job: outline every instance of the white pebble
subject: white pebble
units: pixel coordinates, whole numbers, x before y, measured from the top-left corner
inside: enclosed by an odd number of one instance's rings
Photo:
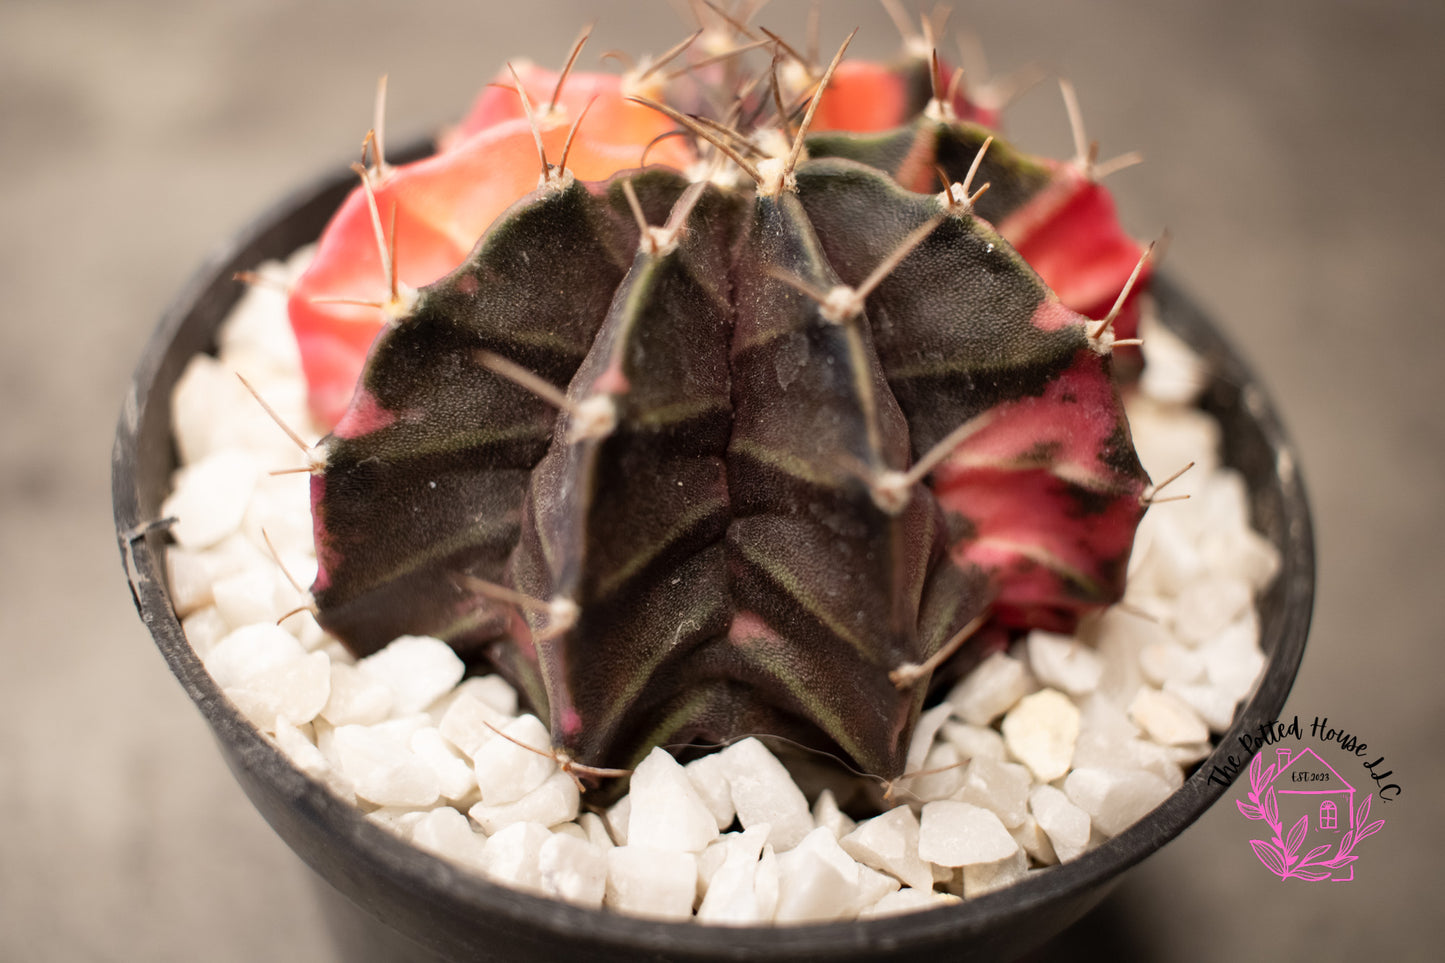
[[[1039,782],[1049,782],[1065,774],[1069,769],[1080,730],[1080,711],[1067,696],[1053,689],[1045,689],[1021,699],[1005,716],[1001,728],[1006,746],[1013,756],[1027,766]]]
[[[194,612],[212,604],[214,598],[212,585],[218,576],[207,552],[174,545],[166,550],[167,579],[172,605],[178,617],[184,619]]]
[[[854,831],[839,840],[841,848],[856,861],[873,869],[891,874],[907,886],[919,889],[932,889],[932,874],[928,865],[918,854],[920,825],[917,818],[908,806],[899,806],[883,814],[860,823]]]
[[[1137,738],[1140,731],[1129,719],[1124,709],[1112,700],[1096,693],[1079,701],[1081,739],[1086,736],[1113,743],[1123,742]]]
[[[179,470],[176,474],[174,489],[161,506],[161,516],[174,516],[177,520],[169,530],[180,545],[187,548],[203,548],[213,545],[239,530],[253,489],[261,471],[255,459],[248,453],[233,448],[212,454]]]
[[[301,453],[239,381],[232,358],[221,361],[199,355],[190,362],[177,383],[172,400],[173,426],[182,458],[189,463],[227,449],[241,449],[254,452],[279,468],[296,467]],[[288,425],[299,431],[309,431],[304,381],[295,378],[283,379],[247,364],[247,378]]]
[[[488,742],[477,751],[474,768],[483,803],[489,806],[498,806],[517,801],[547,780],[557,769],[555,761],[549,754],[551,747],[550,734],[544,724],[533,715],[527,714],[518,717],[502,730],[503,735],[511,738],[497,738]]]
[[[330,734],[338,768],[353,784],[359,797],[382,806],[423,808],[432,806],[440,798],[440,787],[435,772],[409,750],[410,737],[424,719],[397,720],[373,726],[350,725],[338,727]]]
[[[936,801],[925,805],[921,816],[918,855],[923,859],[939,865],[956,867],[974,864],[993,864],[1012,857],[1014,853],[1021,851],[1017,843],[994,812],[968,803],[953,801]]]
[[[461,660],[446,643],[434,638],[419,636],[402,636],[379,651],[359,661],[356,667],[373,679],[389,686],[395,695],[395,711],[399,714],[410,714],[422,711],[461,680],[465,667]]]
[[[960,902],[959,897],[944,893],[935,893],[930,887],[925,889],[904,888],[885,895],[876,903],[860,912],[858,918],[863,919],[882,917],[915,912]]]
[[[217,579],[213,585],[213,597],[218,611],[231,627],[240,627],[263,622],[275,622],[283,612],[277,600],[280,576],[278,571],[254,568]]]
[[[1021,698],[1038,687],[1022,661],[1001,653],[995,653],[987,658],[953,688],[946,698],[953,706],[958,716],[968,723],[982,726],[987,725],[1006,712]]]
[[[509,825],[487,839],[484,856],[484,867],[487,876],[505,886],[541,893],[541,872],[540,863],[541,849],[552,835],[546,827],[533,823],[522,822]]]
[[[1098,654],[1071,637],[1034,629],[1028,636],[1026,647],[1031,670],[1041,683],[1076,696],[1094,691],[1098,687],[1103,671],[1103,664]]]
[[[1169,746],[1206,741],[1208,737],[1208,729],[1204,722],[1181,700],[1165,692],[1148,688],[1139,690],[1129,707],[1130,716],[1155,742]]]
[[[1151,620],[1119,608],[1111,608],[1089,623],[1097,651],[1103,661],[1104,669],[1097,691],[1120,705],[1127,705],[1139,688],[1147,683],[1140,665],[1140,655],[1145,647],[1156,642],[1170,643],[1175,640],[1165,627]]]
[[[595,908],[601,908],[605,896],[607,879],[607,853],[590,843],[562,833],[555,833],[543,842],[538,854],[539,882],[544,894],[575,904]]]
[[[1226,697],[1236,701],[1244,698],[1252,689],[1265,664],[1265,659],[1258,645],[1259,633],[1257,617],[1252,609],[1247,611],[1246,616],[1233,623],[1216,637],[1200,647],[1199,652],[1204,662],[1206,679]]]
[[[1045,866],[1057,864],[1059,860],[1046,833],[1039,824],[1035,816],[1030,812],[1019,826],[1010,827],[1010,832],[1034,865]]]
[[[1171,503],[1149,511],[1139,528],[1139,539],[1144,547],[1144,561],[1133,574],[1138,583],[1133,588],[1173,598],[1202,576],[1205,571],[1205,562],[1194,534],[1186,530],[1180,519],[1171,517],[1168,511],[1186,503]]]
[[[1196,742],[1163,747],[1166,754],[1170,760],[1182,768],[1191,766],[1207,757],[1213,750],[1212,744],[1208,742]]]
[[[902,783],[908,794],[924,802],[951,797],[962,788],[965,780],[963,760],[957,748],[949,742],[941,742],[934,745],[921,763],[916,775],[909,777]]]
[[[253,675],[237,685],[223,689],[251,723],[264,731],[274,731],[279,717],[289,720],[294,724],[309,723],[327,702],[330,680],[330,659],[323,653],[311,653],[301,658],[276,665]]]
[[[1157,775],[1139,770],[1092,768],[1077,768],[1065,779],[1064,790],[1071,801],[1089,815],[1092,825],[1105,835],[1112,837],[1129,827],[1165,800],[1172,791],[1171,785]]]
[[[819,922],[851,918],[863,907],[859,891],[860,867],[840,846],[836,838],[826,828],[818,828],[809,833],[794,847],[778,857],[780,877],[779,901],[775,919],[779,923]]]
[[[483,870],[486,864],[485,854],[486,839],[475,832],[466,816],[454,808],[444,806],[427,812],[412,828],[411,839],[418,846],[469,868]]]
[[[605,823],[611,837],[617,846],[624,846],[628,844],[627,832],[630,818],[631,806],[631,800],[630,795],[625,795],[608,810],[605,815]]]
[[[913,772],[927,768],[926,760],[940,729],[953,715],[953,706],[946,701],[920,714],[915,725],[905,763],[905,772]]]
[[[1090,768],[1107,769],[1139,770],[1153,774],[1175,788],[1182,784],[1183,778],[1181,769],[1171,758],[1166,748],[1143,737],[1115,740],[1099,738],[1095,733],[1081,735],[1074,757],[1074,769]]]
[[[604,820],[596,812],[583,812],[578,819],[578,824],[584,831],[589,841],[600,849],[612,848],[615,844],[611,837]]]
[[[381,807],[366,814],[367,819],[386,829],[403,840],[411,841],[414,828],[426,816],[426,810],[419,810],[407,805]]]
[[[841,839],[854,830],[856,825],[853,819],[842,812],[831,789],[824,788],[819,794],[812,807],[812,816],[816,826],[828,828],[836,838]]]
[[[517,715],[518,705],[518,696],[515,689],[502,677],[494,674],[473,677],[463,681],[454,691],[469,693],[488,705],[502,715],[509,717]]]
[[[771,825],[770,843],[779,854],[792,848],[815,828],[806,798],[786,769],[760,741],[751,737],[733,744],[719,753],[739,820],[744,828],[763,823]]]
[[[477,788],[474,771],[471,764],[454,753],[434,726],[424,726],[412,734],[409,746],[412,752],[432,769],[437,777],[441,795],[449,800],[456,801],[466,798]]]
[[[1207,641],[1217,635],[1252,607],[1253,595],[1250,585],[1241,578],[1224,575],[1202,578],[1186,587],[1177,599],[1173,622],[1176,635],[1187,644],[1196,645]]]
[[[1050,785],[1040,785],[1032,790],[1029,800],[1030,810],[1039,827],[1048,837],[1054,852],[1060,862],[1069,862],[1081,855],[1087,847],[1090,839],[1091,823],[1089,815],[1073,803],[1063,791]]]
[[[277,719],[274,735],[277,746],[301,772],[323,781],[331,770],[331,766],[312,739],[303,732],[302,728],[293,724],[286,718]]]
[[[722,855],[722,861],[709,876],[705,895],[698,909],[697,918],[699,922],[726,925],[746,925],[770,922],[776,910],[776,896],[769,902],[758,893],[758,880],[761,856],[770,828],[763,824],[738,833],[728,834],[714,847],[709,847],[708,855]]]
[[[1232,723],[1236,706],[1236,700],[1230,697],[1220,689],[1208,684],[1181,684],[1169,682],[1164,684],[1163,690],[1179,699],[1192,708],[1214,733],[1222,733],[1228,729]]]
[[[684,920],[690,918],[696,893],[698,873],[696,855],[689,853],[621,845],[607,851],[607,875],[605,903],[612,910],[630,915],[667,920]]]
[[[1200,680],[1204,674],[1204,661],[1200,655],[1178,643],[1170,641],[1156,641],[1145,645],[1139,652],[1139,665],[1146,680],[1153,685],[1161,686],[1168,682],[1188,683]]]
[[[314,581],[317,567],[314,556],[314,532],[310,517],[291,509],[295,504],[309,504],[310,474],[304,472],[278,475],[263,474],[258,478],[240,528],[250,540],[270,556],[272,548],[280,555],[284,569],[303,586]]]
[[[631,778],[629,794],[632,800],[628,832],[629,845],[684,852],[699,853],[718,836],[717,819],[697,791],[684,768],[665,750],[655,747],[637,767]]]
[[[1254,530],[1245,528],[1206,534],[1202,540],[1201,553],[1213,569],[1235,575],[1247,582],[1255,592],[1261,592],[1267,589],[1278,573],[1281,566],[1280,552],[1269,539]]]
[[[964,783],[954,799],[990,810],[1008,827],[1020,825],[1027,813],[1027,795],[1032,781],[1028,768],[1016,763],[993,759],[981,758],[970,762],[965,772]]]
[[[1145,397],[1136,397],[1131,400],[1128,411],[1134,443],[1142,463],[1153,478],[1163,479],[1191,462],[1197,463],[1190,473],[1204,478],[1214,471],[1222,431],[1217,420],[1203,411],[1171,404],[1162,404]],[[1163,504],[1145,514],[1145,519],[1165,515],[1165,510],[1188,506],[1189,502]]]
[[[475,759],[482,747],[497,737],[497,732],[503,730],[513,721],[511,717],[502,713],[478,693],[466,687],[466,682],[455,697],[451,699],[441,717],[438,728],[443,738],[469,758]]]
[[[219,641],[233,630],[224,620],[214,606],[208,606],[192,612],[182,620],[182,628],[187,639],[200,657],[204,660]]]
[[[354,666],[338,662],[331,662],[330,697],[320,714],[334,726],[353,725],[371,725],[384,721],[390,716],[394,700],[392,690],[363,673]]]
[[[1022,848],[1017,848],[1017,843],[1015,850],[1009,855],[994,862],[966,864],[962,867],[963,895],[969,900],[989,892],[1006,887],[1024,878],[1028,869],[1028,859]]]
[[[1150,312],[1144,312],[1140,319],[1138,333],[1143,342],[1141,350],[1146,360],[1139,381],[1140,390],[1150,398],[1173,405],[1188,406],[1195,404],[1210,380],[1209,366],[1187,343],[1162,323]]]
[[[1003,761],[1008,755],[1001,735],[992,728],[955,722],[950,722],[945,724],[942,730],[943,737],[958,750],[961,759],[966,760],[985,758]]]
[[[217,643],[204,659],[204,665],[218,686],[225,688],[238,686],[272,668],[301,659],[307,654],[295,637],[275,624],[261,623],[236,629]]]
[[[586,831],[576,821],[569,821],[549,827],[554,835],[565,835],[584,842],[591,842]]]

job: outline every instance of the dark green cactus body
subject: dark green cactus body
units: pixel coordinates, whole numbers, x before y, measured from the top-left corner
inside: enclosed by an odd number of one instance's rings
[[[475,664],[489,661],[514,680],[550,723],[555,747],[588,766],[629,766],[652,746],[773,732],[842,752],[859,768],[889,778],[900,776],[929,673],[900,684],[894,670],[923,665],[968,623],[993,611],[1015,622],[1060,620],[1118,596],[1144,484],[1101,347],[987,222],[853,160],[829,159],[799,165],[796,190],[770,195],[692,187],[667,170],[630,175],[650,224],[679,218],[674,243],[641,243],[619,184],[543,188],[501,217],[458,271],[422,292],[415,309],[378,339],[350,412],[326,442],[327,468],[314,485],[320,575],[315,590],[323,624],[361,654],[404,632],[444,637]],[[936,228],[869,294],[863,311],[839,311],[807,293],[858,285],[914,230],[943,215]],[[567,392],[564,415],[481,363],[480,350],[503,356]],[[930,474],[890,500],[880,492],[961,425],[979,424]],[[537,602],[499,595],[495,583]]]

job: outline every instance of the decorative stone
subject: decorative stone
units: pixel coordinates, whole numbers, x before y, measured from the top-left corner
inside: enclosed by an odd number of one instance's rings
[[[709,848],[708,853],[717,853],[723,857],[721,864],[710,875],[706,892],[697,912],[699,922],[724,925],[748,925],[769,922],[776,911],[776,893],[770,903],[761,898],[758,891],[758,877],[762,853],[770,828],[763,824],[740,833],[728,834],[715,846]]]
[[[355,666],[333,661],[330,666],[330,692],[328,701],[319,714],[334,726],[355,725],[371,725],[387,720],[395,700],[391,689],[358,670]]]
[[[605,904],[612,910],[630,915],[667,920],[683,920],[691,918],[698,878],[697,857],[691,853],[632,846],[619,846],[606,851],[607,873]]]
[[[1018,826],[1027,814],[1027,796],[1032,781],[1028,768],[1019,764],[984,758],[971,761],[964,774],[964,783],[956,797],[958,801],[989,810],[1007,827]]]
[[[791,850],[779,856],[780,885],[778,905],[775,920],[780,923],[819,922],[851,918],[861,908],[859,894],[859,865],[841,849],[835,837],[826,828],[818,828],[809,833]]]
[[[1141,727],[1153,741],[1168,746],[1202,742],[1208,739],[1208,728],[1189,706],[1174,696],[1156,689],[1144,688],[1137,693],[1128,710],[1131,719]]]
[[[777,852],[784,852],[797,844],[814,829],[812,817],[805,797],[786,769],[761,742],[753,738],[746,738],[724,749],[719,753],[739,820],[744,828],[766,822],[771,828],[770,843]]]
[[[453,808],[443,806],[425,813],[412,828],[411,839],[417,845],[438,855],[473,869],[481,870],[485,868],[486,838],[476,833],[465,815]]]
[[[1080,712],[1067,696],[1053,689],[1045,689],[1021,699],[1006,715],[1001,727],[1006,747],[1012,755],[1029,768],[1039,782],[1048,782],[1063,775],[1068,771],[1080,730]]]
[[[918,855],[923,859],[941,866],[959,866],[996,863],[1009,858],[1021,850],[997,815],[991,811],[967,803],[952,801],[936,801],[924,806],[921,819]]]
[[[908,806],[899,806],[883,814],[862,822],[849,834],[840,839],[840,847],[853,859],[866,866],[890,874],[910,887],[922,890],[931,889],[933,880],[929,866],[918,854],[920,828],[918,819]]]
[[[633,773],[630,784],[631,810],[628,827],[629,845],[681,852],[701,853],[718,835],[717,819],[697,791],[684,768],[664,749],[655,746]]]
[[[1089,815],[1092,825],[1105,835],[1112,837],[1132,825],[1166,799],[1172,791],[1172,786],[1159,776],[1139,770],[1092,768],[1075,769],[1065,780],[1064,790],[1072,802]]]
[[[517,801],[540,785],[557,770],[555,760],[546,754],[550,749],[551,739],[546,726],[533,715],[527,714],[517,718],[502,730],[503,738],[493,739],[481,747],[474,758],[474,768],[483,803],[489,806],[498,806]]]
[[[541,849],[552,835],[546,827],[533,823],[520,822],[509,825],[487,839],[484,857],[484,867],[486,875],[501,884],[524,890],[541,893]]]
[[[465,669],[461,660],[446,643],[434,638],[418,636],[403,636],[394,640],[381,650],[359,661],[357,667],[373,679],[389,686],[395,695],[395,711],[399,714],[410,714],[422,711],[439,697],[453,688],[461,679]]]
[[[985,726],[1007,711],[1022,697],[1038,687],[1026,666],[1020,661],[1002,653],[995,653],[987,658],[953,688],[946,697],[958,716],[970,724]]]
[[[1081,695],[1093,691],[1098,687],[1103,671],[1103,662],[1095,651],[1071,637],[1033,629],[1026,639],[1026,649],[1030,668],[1040,683],[1073,695]]]
[[[608,863],[605,851],[584,840],[560,833],[555,833],[542,842],[538,855],[539,886],[544,894],[575,904],[595,908],[602,907],[606,890]]]
[[[1091,827],[1091,821],[1087,813],[1073,804],[1063,791],[1049,785],[1036,786],[1030,794],[1029,803],[1031,812],[1038,826],[1047,835],[1058,861],[1068,862],[1076,858],[1084,852],[1089,842]]]
[[[726,764],[720,757],[719,753],[710,753],[688,763],[684,768],[696,792],[712,813],[719,831],[726,830],[734,821],[736,813],[726,773]]]

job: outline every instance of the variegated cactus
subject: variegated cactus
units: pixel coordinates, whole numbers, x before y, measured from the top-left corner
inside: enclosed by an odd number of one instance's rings
[[[376,162],[330,226],[290,303],[318,414],[335,424],[319,448],[312,493],[320,570],[313,591],[324,626],[361,655],[405,633],[443,637],[472,665],[492,665],[514,681],[551,728],[555,751],[583,767],[628,767],[650,748],[770,732],[845,755],[855,767],[891,780],[902,773],[910,735],[934,676],[970,658],[965,641],[982,625],[1067,627],[1080,613],[1118,598],[1146,484],[1111,377],[1111,350],[1139,249],[1119,231],[1106,196],[1085,166],[1036,161],[990,138],[966,96],[942,83],[936,59],[893,65],[774,66],[748,84],[730,59],[685,64],[685,49],[665,71],[646,63],[620,78],[521,69],[487,90],[438,155],[402,168]]]

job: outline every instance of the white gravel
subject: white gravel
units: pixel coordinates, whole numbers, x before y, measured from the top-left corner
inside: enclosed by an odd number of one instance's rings
[[[1185,765],[1204,756],[1264,667],[1253,602],[1280,564],[1271,543],[1248,528],[1243,479],[1218,465],[1218,425],[1191,407],[1201,380],[1197,359],[1155,325],[1146,325],[1146,393],[1129,401],[1136,444],[1152,477],[1164,478],[1191,460],[1199,464],[1168,490],[1192,499],[1151,508],[1139,529],[1125,604],[1085,620],[1072,637],[1039,632],[982,663],[921,720],[909,765],[923,774],[899,780],[891,808],[855,823],[826,791],[811,803],[764,743],[750,738],[683,766],[658,749],[637,768],[630,794],[603,816],[585,810],[574,781],[549,755],[546,725],[519,709],[516,693],[497,676],[461,680],[462,663],[438,640],[409,636],[358,662],[321,630],[264,543],[263,528],[292,577],[304,585],[315,575],[305,474],[270,476],[268,471],[305,466],[305,457],[260,411],[233,375],[241,372],[304,438],[320,437],[305,415],[304,387],[281,293],[256,286],[220,331],[221,356],[193,358],[174,395],[176,438],[184,461],[162,513],[178,517],[168,561],[175,605],[189,639],[227,697],[303,771],[416,845],[498,882],[583,905],[643,916],[730,925],[872,917],[926,909],[1008,885],[1040,867],[1073,860],[1146,814],[1183,782]],[[300,252],[289,265],[269,264],[262,271],[284,282],[295,277],[310,252]]]

